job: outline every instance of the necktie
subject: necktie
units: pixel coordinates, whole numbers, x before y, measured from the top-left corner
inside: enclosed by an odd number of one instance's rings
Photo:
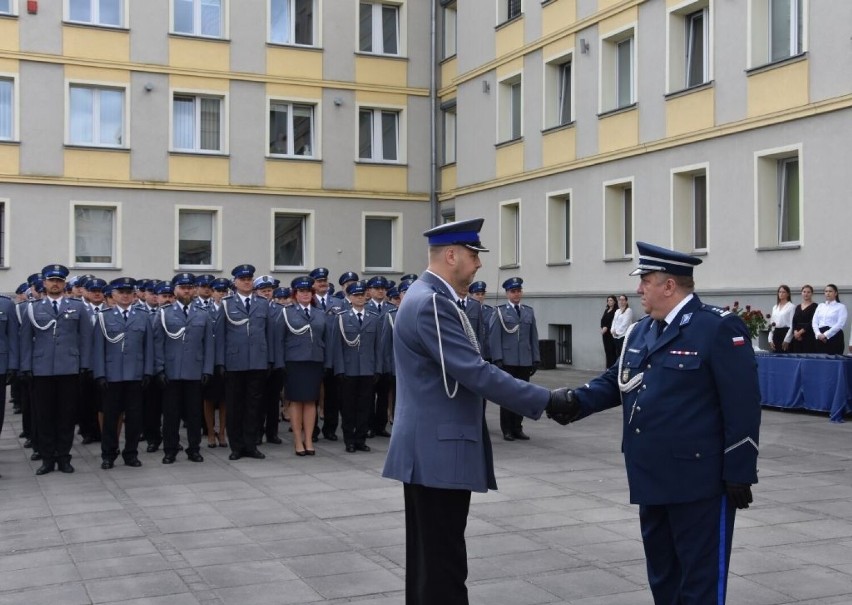
[[[247,314],[250,312],[250,298],[246,298],[244,301],[245,306]]]
[[[128,310],[123,310],[123,317],[125,321],[127,320],[128,316]]]
[[[361,312],[357,312],[357,316],[359,323],[359,325],[362,325],[363,321]]]
[[[382,303],[376,303],[377,309],[380,314],[382,310]]]
[[[94,307],[94,314],[97,315],[100,313],[100,308],[98,307]]]
[[[466,308],[465,300],[461,299],[460,298],[457,302],[458,307],[462,310],[465,310]]]
[[[304,308],[304,314],[307,320],[309,321],[310,319],[310,313],[308,308]]]
[[[58,302],[55,300],[53,300],[52,303],[53,307],[53,311],[55,315],[58,315]]]
[[[185,305],[183,307],[183,312],[186,318],[187,316],[188,318],[188,307],[189,306]]]
[[[514,309],[519,318],[520,318],[521,314],[520,308],[518,304],[516,304],[512,306],[514,306]]]
[[[320,298],[320,303],[323,310],[326,310],[326,304],[324,296],[323,298]]]
[[[667,326],[667,322],[664,320],[656,320],[655,323],[657,330],[657,336],[660,337]]]

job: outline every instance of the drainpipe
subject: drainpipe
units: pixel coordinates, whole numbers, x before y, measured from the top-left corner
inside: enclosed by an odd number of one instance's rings
[[[437,164],[438,160],[437,139],[437,65],[437,0],[431,0],[430,62],[430,140],[431,144],[430,171],[430,208],[431,226],[439,225],[440,221],[437,193],[438,187],[438,177]]]

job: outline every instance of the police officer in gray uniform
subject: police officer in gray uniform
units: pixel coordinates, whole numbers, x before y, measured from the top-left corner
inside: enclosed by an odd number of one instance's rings
[[[138,457],[138,442],[142,427],[142,391],[150,384],[154,369],[153,329],[149,316],[143,311],[132,307],[135,279],[123,277],[111,281],[112,295],[116,305],[109,311],[99,314],[94,330],[94,345],[92,354],[94,379],[103,394],[104,420],[102,432],[102,470],[112,469],[118,453],[119,439],[118,431],[121,414],[124,413],[125,439],[124,448],[121,452],[125,465],[138,468],[142,464]]]
[[[332,329],[332,323],[337,313],[342,312],[346,306],[343,300],[332,296],[330,292],[330,285],[328,281],[329,270],[324,267],[317,267],[311,271],[309,275],[314,281],[315,298],[318,310],[322,311],[328,322],[326,334],[330,334]],[[340,408],[340,395],[337,391],[336,381],[331,370],[327,369],[324,374],[323,381],[323,416],[322,433],[325,438],[332,441],[337,441],[336,431],[339,424]]]
[[[479,340],[482,356],[487,361],[491,361],[489,345],[489,338],[490,322],[495,308],[485,302],[487,291],[487,284],[483,281],[475,281],[468,288],[469,297],[480,303],[481,309],[481,321],[483,333]]]
[[[175,303],[160,310],[153,324],[155,352],[155,371],[158,381],[163,387],[163,434],[164,464],[174,464],[179,444],[179,432],[181,419],[185,420],[188,445],[186,451],[189,461],[202,462],[203,458],[199,451],[201,436],[202,408],[202,387],[209,381],[213,371],[215,355],[212,317],[202,304],[192,300],[192,288],[196,279],[192,273],[182,273],[174,277],[172,282],[176,298]]]
[[[0,296],[0,375],[5,379],[0,394],[0,432],[4,423],[6,396],[6,390],[5,385],[10,385],[15,381],[19,363],[19,323],[17,318],[15,306],[11,299],[5,296]]]

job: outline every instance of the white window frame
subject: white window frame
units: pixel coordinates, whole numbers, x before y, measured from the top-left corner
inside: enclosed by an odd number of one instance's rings
[[[638,89],[637,80],[638,32],[636,23],[631,23],[617,30],[608,32],[600,38],[599,44],[600,64],[599,89],[599,113],[602,114],[632,107],[637,102],[636,93]],[[631,49],[630,81],[629,102],[620,104],[619,99],[619,75],[620,71],[619,58],[619,45],[627,40],[631,41]]]
[[[805,201],[803,143],[798,143],[793,145],[758,151],[754,155],[755,166],[754,171],[754,189],[755,245],[757,249],[797,248],[802,245],[804,238],[804,209]],[[779,172],[783,161],[794,158],[798,160],[798,240],[781,241],[782,220],[781,213],[781,187],[783,181]]]
[[[228,130],[229,120],[229,96],[226,92],[211,90],[190,90],[182,89],[170,89],[169,106],[169,152],[219,156],[228,154],[229,142]],[[177,148],[174,143],[174,96],[191,97],[195,98],[196,129],[194,134],[195,140],[195,148],[191,149]],[[200,117],[201,107],[200,98],[212,98],[220,100],[220,150],[210,150],[200,149],[201,140],[201,121]]]
[[[315,233],[315,211],[306,209],[278,208],[272,208],[271,213],[270,242],[272,242],[270,264],[274,271],[307,271],[309,267],[313,267]],[[280,215],[301,218],[303,221],[303,248],[302,252],[304,261],[302,265],[276,265],[275,250],[276,235],[275,226],[275,218]]]
[[[267,16],[268,14],[267,40],[269,44],[284,46],[292,46],[304,48],[317,48],[321,47],[321,43],[320,34],[322,30],[321,26],[322,8],[322,0],[312,0],[313,5],[312,24],[312,44],[307,44],[297,43],[295,40],[296,20],[292,19],[290,25],[288,35],[288,41],[281,41],[273,40],[272,21],[272,2],[275,0],[267,0]],[[295,0],[286,0],[290,5],[291,15],[294,14]]]
[[[518,71],[504,76],[498,83],[497,116],[497,125],[496,130],[498,138],[497,143],[499,144],[523,139],[524,133],[524,94],[523,71]],[[518,114],[519,131],[516,136],[513,131],[515,107],[513,92],[515,86],[520,86]]]
[[[130,145],[129,136],[130,127],[129,122],[130,111],[128,89],[127,84],[97,81],[65,80],[65,146],[117,149],[129,149]],[[123,94],[122,112],[123,110],[121,144],[112,144],[96,142],[99,131],[99,126],[94,118],[97,114],[99,105],[99,95],[94,96],[92,117],[93,129],[93,142],[72,142],[71,129],[71,91],[74,87],[91,89],[98,91],[104,90],[119,91]]]
[[[499,269],[521,267],[522,219],[521,198],[517,198],[500,202],[499,208]]]
[[[356,14],[356,43],[355,47],[360,54],[394,57],[405,57],[407,52],[407,37],[406,33],[407,13],[407,2],[400,0],[358,0]],[[382,11],[384,6],[397,8],[397,53],[389,53],[384,50]],[[372,50],[360,50],[360,12],[362,4],[372,4],[373,8],[371,34],[372,32]]]
[[[713,31],[714,0],[688,0],[667,8],[666,51],[666,92],[671,93],[709,83],[713,78]],[[703,16],[703,56],[702,60],[703,82],[689,85],[690,20],[699,10]]]
[[[374,212],[362,212],[361,218],[362,260],[361,264],[363,273],[378,273],[399,272],[404,265],[403,260],[403,253],[402,238],[403,230],[403,213],[383,212]],[[392,221],[391,266],[367,266],[366,233],[366,224],[369,219],[383,219]]]
[[[122,202],[115,202],[72,200],[69,206],[69,266],[83,268],[121,268],[122,264],[121,254],[122,246],[122,235],[121,231],[122,219]],[[76,211],[78,207],[87,208],[107,208],[113,210],[112,249],[112,262],[107,263],[97,262],[77,262],[76,235]]]
[[[18,16],[18,0],[9,0],[9,4],[10,4],[8,12],[0,12],[0,15],[13,16]]]
[[[0,72],[0,80],[10,81],[12,86],[11,113],[10,120],[11,128],[10,138],[0,138],[1,142],[19,142],[19,131],[20,101],[19,95],[18,74]]]
[[[457,5],[454,1],[453,3],[442,7],[442,58],[445,59],[456,56],[457,52],[457,26],[458,22]]]
[[[694,253],[705,253],[709,250],[710,242],[710,172],[709,163],[705,162],[678,167],[671,169],[670,187],[672,238],[672,245],[675,249],[688,250]],[[695,235],[696,226],[695,205],[695,177],[703,176],[705,180],[705,204],[704,247],[698,246]]]
[[[496,11],[497,19],[496,23],[498,26],[509,21],[520,18],[524,15],[525,4],[526,0],[518,0],[519,6],[519,13],[510,17],[509,12],[509,3],[514,0],[496,0]]]
[[[573,255],[573,192],[571,188],[546,193],[546,237],[547,265],[566,265],[571,264]]]
[[[173,35],[195,37],[215,40],[224,39],[228,39],[229,21],[229,0],[221,0],[220,11],[220,20],[221,28],[220,35],[214,36],[200,33],[200,24],[201,4],[202,0],[193,0],[193,32],[178,32],[175,28],[175,0],[169,0],[170,7],[169,18],[169,32]]]
[[[204,269],[214,271],[221,271],[222,235],[222,206],[215,206],[174,205],[174,261],[175,271]],[[213,215],[213,222],[211,248],[211,264],[179,264],[180,246],[180,218],[182,212],[193,213],[209,213]]]
[[[573,63],[574,55],[573,50],[545,59],[544,64],[543,101],[543,130],[569,125],[575,121],[575,71]],[[561,121],[561,112],[563,105],[563,69],[566,64],[571,65],[569,106],[570,119],[566,122]]]
[[[376,104],[357,104],[356,109],[355,131],[356,151],[356,161],[360,163],[401,164],[406,164],[407,135],[406,120],[406,108],[401,106]],[[376,115],[381,116],[381,112],[393,112],[397,114],[397,160],[383,160],[383,148],[381,119],[377,120]],[[362,110],[373,110],[371,149],[371,158],[360,158],[360,114]]]
[[[321,121],[319,118],[321,110],[321,102],[316,99],[286,97],[267,97],[267,137],[266,156],[274,158],[303,159],[321,160],[320,148],[321,134],[319,130]],[[311,153],[299,155],[294,153],[290,153],[289,150],[293,148],[294,140],[293,114],[292,109],[294,105],[308,105],[312,107],[311,126]],[[272,128],[270,116],[273,103],[283,103],[289,105],[287,129],[288,133],[288,153],[275,153],[270,150],[270,146],[272,138]]]
[[[71,19],[71,10],[70,8],[71,0],[63,0],[65,20],[65,22],[69,23],[91,25],[99,27],[123,29],[127,29],[128,13],[128,0],[119,0],[120,10],[120,24],[106,24],[99,21],[99,16],[100,7],[99,0],[87,0],[90,4],[92,17],[92,21],[77,21]]]
[[[809,0],[790,0],[796,3],[797,10],[792,11],[790,38],[790,55],[776,59],[771,58],[771,0],[748,0],[747,21],[748,25],[747,64],[749,68],[755,68],[789,59],[803,54],[808,51]],[[801,23],[797,22],[799,12],[802,19]],[[801,40],[797,33],[801,27]],[[794,44],[799,48],[794,48]]]
[[[457,160],[457,104],[452,104],[442,108],[441,114],[442,120],[442,166],[455,164]]]
[[[2,259],[0,259],[0,267],[6,268],[10,266],[9,252],[11,248],[9,244],[10,234],[9,226],[10,224],[10,198],[0,197],[0,208],[2,208],[0,224],[0,235],[2,238],[2,245],[0,245],[0,250],[2,250]]]
[[[635,177],[632,176],[603,182],[603,223],[602,227],[603,235],[603,257],[605,261],[618,260],[628,260],[633,258],[633,248],[635,244]],[[625,205],[626,201],[625,193],[628,188],[631,192],[630,197],[630,212],[626,211]]]

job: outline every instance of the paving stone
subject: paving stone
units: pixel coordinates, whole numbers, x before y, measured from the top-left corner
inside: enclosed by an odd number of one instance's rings
[[[272,603],[282,605],[321,602],[325,599],[302,580],[293,580],[286,582],[275,582],[262,584],[219,589],[213,591],[222,601],[226,605],[268,605]]]
[[[23,604],[30,605],[91,605],[92,601],[81,583],[66,583],[60,585],[30,590],[18,590],[7,592],[0,592],[0,605],[19,605]]]
[[[358,596],[403,590],[405,581],[386,570],[371,570],[352,573],[312,577],[303,580],[308,584],[318,593],[328,599],[350,598]]]
[[[229,587],[260,584],[270,582],[282,582],[297,579],[297,575],[278,560],[263,561],[234,562],[224,565],[219,565],[200,567],[194,569],[212,589]]]

